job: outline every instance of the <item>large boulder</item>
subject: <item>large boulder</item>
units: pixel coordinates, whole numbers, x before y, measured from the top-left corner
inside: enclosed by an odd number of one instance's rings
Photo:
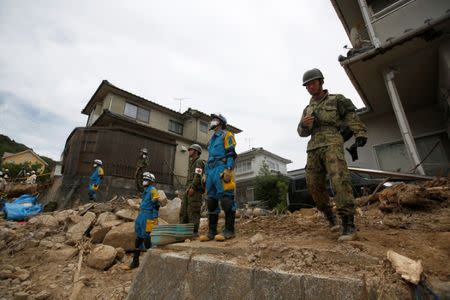
[[[139,211],[128,209],[121,209],[115,213],[118,217],[126,220],[133,221],[137,218],[138,212]]]
[[[76,214],[77,213],[73,210],[71,209],[67,209],[69,210],[65,210],[56,212],[53,213],[54,217],[59,221],[57,222],[63,223],[67,221],[68,221],[69,217]]]
[[[33,217],[29,220],[29,223],[32,224],[39,225],[52,228],[56,228],[59,227],[59,223],[57,218],[51,215],[45,215],[40,215]]]
[[[162,190],[158,190],[159,196],[160,196],[159,200],[161,204],[161,207],[163,207],[167,205],[168,199],[164,191]]]
[[[102,243],[106,235],[111,229],[112,226],[105,227],[99,226],[95,226],[90,232],[91,240],[92,238],[92,243]]]
[[[104,223],[113,221],[117,221],[118,219],[118,218],[114,213],[108,212],[102,212],[98,217],[96,223],[96,225],[99,225],[104,226]],[[119,224],[123,221],[121,221],[117,224]]]
[[[159,212],[159,216],[170,224],[175,224],[179,223],[179,213],[181,208],[181,204],[182,200],[179,198],[175,198],[172,200],[167,201],[167,205],[163,207],[160,208]]]
[[[115,248],[108,245],[104,245],[100,244],[95,247],[89,255],[87,259],[87,265],[94,269],[103,270],[111,266],[113,263],[115,259],[117,254],[117,250]]]
[[[16,234],[14,230],[7,228],[3,228],[5,227],[1,228],[0,229],[0,241],[4,241],[7,243],[15,239],[16,238]]]
[[[112,246],[116,248],[120,247],[126,250],[129,249],[134,249],[135,240],[134,223],[132,222],[127,222],[111,229],[106,235],[103,241],[103,244]]]
[[[96,217],[95,213],[91,212],[87,212],[81,219],[78,223],[74,225],[70,228],[69,229],[66,234],[67,239],[75,242],[80,241],[83,237],[88,231],[94,222]]]

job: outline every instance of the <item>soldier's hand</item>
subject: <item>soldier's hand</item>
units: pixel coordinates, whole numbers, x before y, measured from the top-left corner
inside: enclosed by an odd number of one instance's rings
[[[308,128],[312,128],[314,121],[315,118],[312,116],[307,116],[309,115],[305,116],[302,120],[302,124],[303,126]]]
[[[191,197],[194,195],[194,189],[193,188],[189,188],[187,192],[187,194],[190,198]]]
[[[365,137],[356,137],[355,142],[356,146],[359,147],[363,147],[367,142],[367,138]]]

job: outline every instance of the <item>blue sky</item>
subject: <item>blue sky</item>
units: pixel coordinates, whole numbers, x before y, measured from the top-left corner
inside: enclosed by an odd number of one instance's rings
[[[307,139],[297,137],[296,128],[303,107],[309,102],[309,96],[300,83],[303,71],[318,66],[325,74],[325,87],[334,93],[341,93],[352,99],[359,108],[363,105],[337,59],[339,54],[345,54],[344,45],[349,43],[342,26],[329,1],[132,1],[2,1],[0,3],[0,132],[31,147],[40,154],[59,159],[67,137],[76,126],[84,126],[87,118],[80,112],[102,80],[106,79],[114,85],[176,110],[180,104],[173,98],[187,98],[182,103],[182,110],[192,107],[205,112],[221,112],[236,126],[245,131],[237,136],[238,152],[246,151],[250,147],[261,147],[294,161],[288,168],[292,169],[305,166]]]

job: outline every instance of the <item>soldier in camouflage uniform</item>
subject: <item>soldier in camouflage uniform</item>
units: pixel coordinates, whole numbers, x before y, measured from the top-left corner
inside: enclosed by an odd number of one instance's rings
[[[180,223],[184,224],[189,223],[194,223],[194,235],[198,235],[202,202],[202,196],[204,192],[204,188],[202,182],[202,177],[204,172],[205,162],[200,157],[202,150],[201,146],[197,144],[193,144],[188,148],[189,152],[189,166],[186,185],[186,191],[182,203],[180,211]]]
[[[144,148],[140,150],[140,155],[136,165],[135,178],[136,188],[141,194],[144,190],[143,184],[142,180],[142,177],[144,172],[148,171],[149,166],[148,149]]]
[[[356,108],[350,100],[339,94],[330,94],[322,88],[324,78],[319,69],[313,69],[306,72],[303,77],[303,84],[312,96],[309,104],[304,110],[297,130],[301,137],[311,136],[307,149],[307,159],[306,174],[307,186],[319,210],[324,213],[333,231],[339,230],[336,221],[336,217],[332,211],[326,186],[326,174],[330,178],[335,196],[334,198],[337,208],[337,212],[342,221],[343,231],[338,241],[353,240],[355,237],[355,230],[354,219],[355,207],[350,174],[345,160],[343,147],[344,139],[340,132],[345,125],[354,133],[356,146],[363,147],[367,141],[366,128],[355,112]]]

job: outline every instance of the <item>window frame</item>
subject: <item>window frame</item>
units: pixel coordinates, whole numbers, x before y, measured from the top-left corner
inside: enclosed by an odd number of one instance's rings
[[[183,135],[184,129],[184,125],[178,121],[170,119],[169,118],[169,122],[168,131],[175,133],[179,135]],[[181,128],[181,132],[177,131],[176,129],[172,129],[172,124],[176,124],[177,125]]]
[[[199,127],[199,131],[206,134],[208,133],[208,123],[204,121],[201,121],[200,119],[199,124],[200,122]],[[202,126],[206,127],[205,128],[205,131],[202,130]]]

